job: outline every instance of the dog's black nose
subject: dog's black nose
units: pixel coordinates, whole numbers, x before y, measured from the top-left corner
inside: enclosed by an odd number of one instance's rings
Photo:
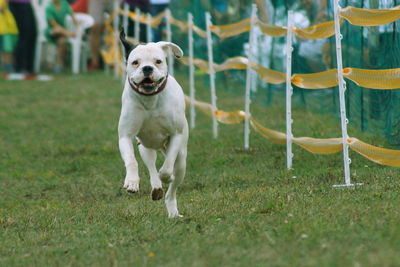
[[[147,76],[151,75],[153,71],[153,67],[151,66],[144,66],[142,69],[144,75]]]

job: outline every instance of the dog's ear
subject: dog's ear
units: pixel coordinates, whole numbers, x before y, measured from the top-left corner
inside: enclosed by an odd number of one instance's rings
[[[183,56],[183,52],[181,48],[177,45],[173,43],[164,41],[161,41],[156,43],[166,52],[167,55],[169,48],[170,48],[174,54],[175,57],[177,58],[181,58]]]
[[[124,27],[121,27],[120,32],[120,39],[124,47],[125,53],[125,57],[127,61],[129,56],[129,55],[132,50],[133,50],[134,46],[133,44],[126,39],[126,36],[124,31]]]

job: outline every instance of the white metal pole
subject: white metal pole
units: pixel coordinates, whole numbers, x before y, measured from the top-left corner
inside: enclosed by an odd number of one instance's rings
[[[257,92],[258,82],[259,82],[258,80],[258,76],[256,75],[254,70],[251,70],[251,92],[255,93]],[[257,55],[254,57],[258,57],[258,53]],[[253,47],[255,47],[254,45]],[[254,62],[256,62],[255,60]]]
[[[125,30],[127,37],[129,34],[128,28],[129,18],[128,14],[129,10],[129,5],[126,3],[124,3],[123,8],[124,12],[123,19],[123,26]]]
[[[286,48],[286,121],[287,155],[287,168],[290,169],[292,168],[292,161],[293,157],[292,148],[292,140],[293,136],[292,131],[292,116],[291,112],[292,108],[291,98],[293,93],[293,89],[291,84],[292,68],[292,49],[293,51],[292,45],[293,15],[292,10],[288,11],[287,24]]]
[[[194,75],[193,54],[193,29],[192,31],[193,23],[193,17],[191,13],[188,13],[188,34],[189,56],[189,77],[190,99],[191,103],[190,110],[190,126],[192,129],[195,128],[195,116],[196,118],[195,109],[195,84]]]
[[[117,0],[116,2],[115,0],[113,9],[114,9],[113,29],[114,33],[115,48],[114,55],[114,77],[117,78],[118,78],[118,70],[120,66],[119,59],[119,42],[116,40],[119,40],[118,34],[119,18],[118,12],[119,8],[119,4]]]
[[[135,13],[136,17],[134,25],[134,32],[135,30],[134,35],[135,40],[138,44],[140,41],[140,17],[141,15],[140,10],[139,8],[135,8]]]
[[[151,42],[152,41],[152,37],[151,20],[152,18],[150,14],[148,13],[146,17],[146,31],[147,43]]]
[[[342,36],[340,30],[339,5],[338,0],[334,0],[334,17],[335,29],[336,45],[337,67],[339,92],[341,123],[343,150],[344,168],[345,184],[335,185],[333,187],[350,186],[354,186],[354,184],[351,184],[350,175],[350,161],[349,154],[348,147],[349,149],[348,141],[347,126],[348,120],[346,116],[345,96],[346,84],[343,78],[342,54],[341,47],[341,42]]]
[[[166,9],[166,22],[167,40],[168,42],[172,42],[172,38],[171,23],[171,14],[170,9]],[[173,72],[174,59],[172,54],[170,50],[169,49],[168,58],[168,69],[169,73],[173,76],[174,73]]]
[[[246,113],[244,124],[244,148],[249,149],[250,122],[250,108],[251,98],[250,100],[252,77],[252,72],[251,65],[254,60],[253,59],[253,54],[254,32],[254,28],[256,20],[257,7],[256,4],[252,4],[251,23],[249,35],[249,40],[248,61],[246,75],[245,99],[245,115]]]
[[[209,13],[210,12],[206,12],[206,27],[207,37],[208,59],[208,64],[210,81],[211,93],[211,101],[213,114],[217,109],[217,105],[216,103],[217,101],[215,85],[215,74],[213,56],[212,38],[211,33],[211,17]],[[215,116],[212,116],[213,123],[212,126],[213,137],[216,138],[218,137],[218,123]]]
[[[254,61],[252,62],[258,62],[259,54],[260,52],[258,43],[259,43],[258,37],[259,37],[257,33],[256,35],[257,25],[255,21],[253,32],[254,35],[253,40],[253,49],[255,53],[253,56]],[[257,92],[258,82],[258,76],[256,72],[252,69],[251,70],[251,91],[252,93],[256,93]],[[256,18],[257,20],[257,17]]]

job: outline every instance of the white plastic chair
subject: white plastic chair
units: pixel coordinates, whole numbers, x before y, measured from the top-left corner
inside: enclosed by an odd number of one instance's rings
[[[67,28],[76,34],[76,37],[67,39],[71,46],[71,57],[72,71],[75,75],[80,72],[80,64],[85,72],[87,70],[88,48],[88,44],[84,37],[85,37],[86,30],[90,28],[94,25],[94,21],[93,17],[87,14],[81,13],[75,13],[75,17],[79,25],[75,26],[70,16],[67,17]]]
[[[76,37],[67,39],[71,47],[71,67],[73,73],[79,73],[80,69],[80,62],[82,65],[82,69],[86,71],[87,69],[87,63],[88,47],[87,43],[84,39],[85,34],[87,29],[93,26],[95,20],[89,15],[81,13],[75,13],[75,16],[78,23],[77,27],[74,25],[71,18],[67,16],[67,28],[71,31],[76,32]],[[43,48],[45,44],[50,44],[46,38],[45,33],[47,26],[46,16],[45,12],[48,4],[51,0],[33,0],[32,3],[34,10],[37,22],[37,26],[38,34],[36,43],[35,54],[34,69],[36,73],[40,73],[42,58],[42,54]]]

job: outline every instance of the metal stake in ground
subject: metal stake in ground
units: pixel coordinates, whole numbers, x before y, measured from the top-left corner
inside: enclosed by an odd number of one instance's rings
[[[287,168],[290,169],[292,168],[292,161],[293,157],[292,148],[292,140],[293,136],[292,131],[292,112],[291,114],[292,106],[291,99],[293,92],[291,81],[292,71],[292,52],[293,50],[292,46],[293,20],[293,15],[292,11],[288,11],[287,24],[286,48],[286,128],[287,150]]]
[[[146,42],[148,43],[152,41],[152,37],[151,22],[152,19],[151,14],[148,13],[146,17],[146,38],[147,38]]]
[[[172,42],[172,38],[171,23],[171,14],[170,9],[166,9],[166,26],[167,40],[168,42]],[[172,55],[171,51],[169,51],[168,56],[168,68],[169,74],[173,75],[174,73],[173,67],[174,63],[174,59]],[[169,48],[168,48],[169,50],[171,49]]]
[[[188,47],[189,53],[189,77],[190,99],[191,103],[190,110],[190,126],[192,129],[195,128],[195,116],[196,118],[195,109],[195,84],[194,75],[193,54],[193,29],[192,31],[193,25],[193,17],[191,13],[188,13],[188,43],[189,49]]]
[[[212,115],[213,125],[212,130],[214,139],[218,137],[218,123],[214,114],[217,109],[217,106],[216,101],[217,101],[215,85],[215,74],[213,56],[212,38],[211,33],[211,17],[209,13],[207,12],[205,16],[206,16],[207,39],[208,57],[208,65],[210,81],[211,93],[211,100],[213,116]]]
[[[119,56],[119,42],[116,40],[119,40],[119,35],[118,37],[119,30],[118,32],[119,20],[119,16],[118,14],[119,6],[117,1],[115,1],[113,6],[114,12],[113,26],[114,36],[115,47],[114,56],[114,77],[118,79],[120,63]]]
[[[128,28],[129,22],[129,14],[128,16],[129,10],[129,5],[126,3],[124,3],[123,8],[123,26],[125,30],[127,38],[129,36],[129,32]]]
[[[335,27],[336,47],[337,67],[339,91],[340,108],[341,124],[342,135],[343,149],[344,171],[345,179],[345,184],[335,185],[333,187],[353,186],[359,184],[351,184],[350,175],[350,165],[349,150],[347,128],[348,118],[347,120],[346,115],[345,96],[346,84],[343,78],[342,54],[341,47],[341,42],[342,36],[340,31],[340,27],[339,8],[338,0],[334,0],[334,17]]]
[[[244,124],[244,147],[245,149],[249,149],[249,145],[250,125],[249,127],[250,121],[250,105],[251,101],[250,96],[251,83],[252,79],[251,74],[252,76],[251,64],[254,60],[253,59],[254,36],[254,28],[256,21],[257,6],[254,4],[252,5],[251,22],[249,36],[249,40],[248,61],[246,74],[246,78],[245,101],[245,115],[246,113]]]
[[[135,33],[134,34],[135,41],[139,44],[140,42],[140,17],[141,15],[140,10],[139,8],[135,8],[135,12],[136,16],[134,26]]]

